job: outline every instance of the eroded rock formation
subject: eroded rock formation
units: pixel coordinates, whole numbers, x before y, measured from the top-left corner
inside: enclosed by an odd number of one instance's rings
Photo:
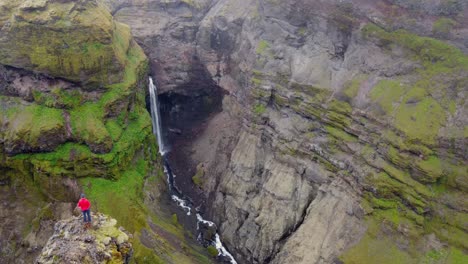
[[[82,222],[82,217],[74,217],[64,220],[58,221],[55,225],[53,234],[49,239],[35,263],[45,264],[51,263],[128,263],[133,251],[131,243],[129,243],[129,235],[120,227],[116,227],[117,221],[114,219],[102,214],[92,214],[93,224],[89,229],[85,229]]]
[[[467,77],[467,10],[464,1],[308,1],[221,0],[217,1],[159,1],[123,2],[114,9],[117,19],[131,25],[133,34],[149,56],[162,93],[198,94],[203,85],[199,85],[200,74],[207,75],[229,94],[223,99],[223,112],[212,118],[201,135],[184,150],[195,167],[203,165],[204,173],[196,175],[211,206],[210,213],[220,227],[222,237],[239,261],[247,263],[331,263],[335,261],[384,263],[398,260],[410,263],[424,260],[456,262],[464,257],[467,249],[466,205],[467,177],[466,97]]]
[[[0,201],[0,263],[32,263],[52,234],[54,223],[62,219],[67,219],[81,192],[85,192],[92,203],[92,211],[106,213],[119,221],[133,237],[131,241],[134,249],[133,260],[137,262],[147,261],[151,263],[210,262],[206,250],[194,246],[194,239],[184,239],[185,232],[178,223],[171,223],[171,214],[159,203],[164,189],[161,170],[157,163],[157,148],[152,132],[150,115],[146,109],[145,98],[148,80],[148,59],[131,35],[129,27],[114,20],[109,10],[102,1],[70,1],[60,0],[20,1],[0,0]],[[57,233],[40,259],[41,263],[59,261],[63,263],[94,261],[108,261],[125,256],[117,256],[123,252],[93,252],[75,252],[61,246],[74,241],[54,241],[64,234]],[[70,232],[78,231],[67,222],[61,222],[58,228],[68,228]],[[115,248],[119,243],[113,243],[104,245]]]

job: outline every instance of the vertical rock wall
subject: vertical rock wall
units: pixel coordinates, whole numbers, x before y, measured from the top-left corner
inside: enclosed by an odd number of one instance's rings
[[[221,234],[228,247],[242,263],[330,263],[335,261],[389,263],[397,259],[403,262],[444,261],[455,263],[464,257],[467,249],[466,210],[466,125],[467,42],[466,4],[462,1],[415,2],[411,1],[254,1],[145,1],[119,6],[115,17],[133,26],[133,33],[149,54],[163,92],[196,94],[200,86],[195,82],[192,73],[208,74],[228,93],[223,102],[223,112],[212,120],[205,131],[190,147],[194,151],[188,155],[192,162],[204,164],[203,189],[211,205],[210,213],[220,227]],[[141,15],[136,19],[130,16],[134,11]]]

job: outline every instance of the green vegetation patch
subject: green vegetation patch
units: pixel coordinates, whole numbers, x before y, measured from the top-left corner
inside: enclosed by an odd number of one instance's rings
[[[365,194],[362,205],[365,210],[368,229],[362,240],[342,256],[341,260],[346,263],[463,263],[467,257],[465,253],[468,248],[466,223],[468,218],[462,208],[466,207],[465,191],[466,166],[452,154],[439,152],[434,146],[437,142],[439,131],[446,123],[449,115],[453,115],[462,101],[455,96],[461,92],[459,84],[465,82],[468,69],[468,57],[455,47],[435,39],[418,36],[403,30],[388,32],[371,23],[363,28],[363,37],[392,52],[398,47],[405,52],[406,57],[418,63],[412,72],[408,72],[409,81],[402,84],[403,79],[389,80],[382,80],[371,90],[369,97],[378,104],[394,126],[395,130],[388,130],[381,134],[389,145],[385,160],[372,157],[372,149],[367,147],[362,150],[361,157],[377,166],[377,173],[369,173],[366,181],[375,190]],[[433,234],[443,243],[440,248],[423,248],[428,237]],[[433,25],[443,28],[452,23],[446,20],[440,20]]]
[[[347,264],[375,263],[383,264],[406,263],[418,263],[409,254],[399,249],[393,242],[393,241],[387,238],[381,239],[377,239],[372,237],[368,234],[366,234],[357,245],[350,250],[345,253],[341,258],[342,261]]]
[[[102,110],[95,104],[91,103],[87,103],[76,109],[70,112],[70,117],[72,130],[74,135],[79,138],[83,140],[88,146],[93,147],[98,145],[102,145],[106,153],[112,148],[112,139],[107,130],[103,122],[103,114]]]
[[[257,115],[261,115],[265,113],[266,111],[266,106],[263,104],[257,103],[259,104],[256,104],[253,108],[253,112]]]
[[[123,168],[127,167],[137,150],[140,149],[142,142],[154,142],[148,139],[152,138],[151,127],[151,121],[149,115],[145,109],[136,108],[139,118],[130,122],[122,132],[118,141],[114,142],[114,145],[110,153],[100,154],[93,153],[88,146],[70,142],[59,146],[54,152],[29,154],[22,154],[10,157],[6,161],[6,166],[19,171],[27,171],[31,169],[33,175],[40,177],[44,174],[59,177],[57,180],[64,176],[75,177],[91,176],[117,178],[121,176]],[[48,188],[44,187],[45,191]]]
[[[456,22],[454,20],[447,18],[446,18],[443,17],[438,19],[434,22],[432,30],[434,34],[441,36],[447,36],[455,25],[456,25]]]
[[[431,38],[418,36],[403,30],[399,30],[392,32],[388,32],[374,24],[367,24],[362,30],[365,38],[377,38],[382,45],[388,45],[392,43],[398,44],[411,51],[415,60],[421,61],[424,67],[426,68],[421,71],[429,71],[425,73],[434,74],[446,73],[454,70],[466,70],[468,66],[468,57],[459,49],[447,43]]]
[[[257,45],[256,52],[257,54],[261,55],[265,55],[266,51],[270,48],[270,45],[268,41],[264,40],[260,40]]]
[[[426,144],[431,144],[435,143],[435,137],[438,135],[440,127],[446,123],[446,114],[444,110],[437,101],[430,97],[426,97],[422,101],[413,104],[408,102],[400,106],[396,112],[395,119],[395,124],[397,128],[404,132],[411,139],[417,140]]]
[[[38,148],[42,138],[46,138],[55,133],[63,133],[65,124],[62,110],[36,105],[28,105],[24,106],[9,102],[8,98],[2,97],[0,99],[0,103],[5,103],[6,107],[0,112],[0,120],[6,128],[5,141],[14,144],[26,144],[34,148]]]
[[[215,257],[219,255],[219,253],[215,246],[210,245],[210,246],[207,247],[207,250],[209,254],[213,257]]]
[[[363,74],[354,78],[349,82],[345,84],[345,88],[343,91],[343,92],[347,97],[351,99],[357,96],[358,93],[362,83],[367,80],[368,76],[368,75]]]
[[[149,165],[144,159],[140,159],[134,164],[134,168],[124,171],[118,181],[101,178],[84,178],[80,180],[88,197],[93,205],[93,209],[104,213],[110,215],[118,220],[119,224],[123,226],[131,232],[134,233],[147,225],[146,220],[146,211],[145,207],[142,203],[143,197],[143,183]]]
[[[331,126],[327,126],[325,127],[328,133],[335,138],[341,140],[345,142],[355,142],[357,141],[357,137],[354,136],[341,129],[336,128]]]
[[[114,35],[115,28],[119,27],[118,23],[114,23],[113,19],[107,8],[101,3],[95,4],[86,2],[76,3],[81,12],[74,12],[75,3],[50,2],[46,4],[43,9],[36,9],[32,12],[26,9],[16,9],[13,15],[17,18],[11,24],[11,30],[2,33],[7,35],[7,41],[0,47],[0,63],[68,79],[73,81],[86,83],[94,87],[98,87],[108,83],[115,83],[121,80],[120,72],[124,67],[123,63],[127,49],[130,35]],[[39,24],[34,21],[40,21],[44,24]]]
[[[413,72],[418,78],[411,83],[399,88],[397,81],[381,81],[371,92],[371,98],[379,103],[388,115],[393,113],[395,126],[406,134],[409,140],[417,141],[426,145],[433,145],[441,127],[445,125],[448,115],[455,111],[457,103],[461,103],[459,98],[455,97],[450,87],[456,87],[456,91],[460,91],[459,82],[464,82],[468,68],[468,57],[461,50],[447,43],[431,38],[418,36],[403,30],[388,32],[373,24],[367,24],[362,31],[364,37],[370,40],[377,41],[378,44],[391,50],[396,45],[404,48],[409,58],[420,63],[422,67],[416,68]]]
[[[152,153],[140,153],[130,166],[122,172],[122,176],[117,180],[90,177],[80,179],[81,184],[92,205],[91,210],[101,212],[110,215],[118,221],[117,226],[121,225],[133,235],[131,241],[134,251],[131,262],[134,263],[211,263],[203,252],[203,249],[195,246],[189,245],[186,239],[186,234],[179,222],[176,214],[165,215],[164,213],[157,214],[144,203],[145,193],[151,192],[155,195],[159,190],[159,186],[163,177],[148,176],[154,164],[151,160]],[[151,236],[150,240],[141,238],[144,231],[146,237]],[[162,174],[159,167],[158,174]]]
[[[422,160],[417,163],[418,168],[423,171],[426,176],[427,174],[427,178],[424,179],[428,182],[430,182],[435,183],[444,173],[442,166],[441,160],[437,157],[435,156],[431,156],[425,160]]]
[[[199,187],[202,187],[203,183],[203,179],[204,171],[202,168],[197,168],[197,172],[196,173],[192,178],[192,180],[195,185]]]
[[[395,80],[380,80],[373,88],[370,93],[371,99],[374,101],[378,102],[381,107],[387,114],[391,114],[405,92],[405,88],[399,81]]]
[[[81,96],[80,91],[76,90],[66,90],[56,87],[58,88],[53,88],[49,93],[34,90],[32,93],[35,103],[48,107],[59,108],[71,109],[78,106],[82,103],[83,99],[82,94]]]

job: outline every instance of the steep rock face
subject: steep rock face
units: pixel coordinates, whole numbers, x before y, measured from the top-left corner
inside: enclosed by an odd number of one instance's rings
[[[129,27],[114,20],[108,8],[100,1],[82,1],[46,0],[42,1],[0,1],[0,197],[2,207],[0,214],[0,263],[32,263],[40,253],[39,263],[126,262],[129,255],[123,251],[126,243],[115,242],[109,238],[116,234],[102,234],[107,231],[120,232],[111,226],[102,226],[93,233],[94,239],[89,240],[77,226],[76,219],[61,221],[54,236],[54,224],[60,220],[69,219],[80,193],[85,192],[92,205],[92,212],[102,212],[116,219],[128,232],[133,248],[132,260],[138,263],[212,263],[211,258],[206,249],[197,245],[195,239],[191,238],[173,216],[173,211],[167,208],[165,180],[158,162],[157,148],[145,102],[148,79],[148,60],[140,47],[131,36]],[[98,226],[111,221],[97,216]],[[50,243],[46,246],[47,239],[52,236]]]
[[[102,214],[92,214],[93,223],[92,227],[88,229],[84,229],[81,216],[59,221],[55,224],[54,233],[49,239],[35,263],[40,263],[44,264],[49,263],[129,263],[132,252],[132,246],[129,242],[129,237],[125,230],[116,226],[117,221],[114,219]]]
[[[47,227],[65,216],[68,209],[59,206],[64,202],[75,202],[82,188],[76,178],[85,177],[105,177],[118,179],[122,176],[124,168],[133,162],[143,143],[147,144],[148,158],[155,149],[150,118],[145,108],[145,94],[147,70],[147,58],[131,36],[128,26],[115,22],[106,7],[98,1],[0,1],[1,47],[0,72],[0,187],[3,204],[1,214],[2,224],[0,242],[1,248],[0,263],[30,263],[44,245],[52,230]]]
[[[0,23],[1,30],[0,47],[0,63],[74,81],[91,86],[103,86],[121,81],[126,58],[125,54],[130,43],[128,32],[124,25],[115,23],[111,15],[101,2],[97,1],[1,1],[0,5],[5,17]]]
[[[211,214],[218,224],[224,241],[242,263],[329,263],[338,259],[353,263],[402,261],[409,263],[421,261],[461,261],[467,249],[466,208],[466,143],[467,24],[466,5],[463,1],[416,2],[412,1],[240,1],[220,0],[214,1],[144,1],[139,4],[129,3],[119,6],[115,16],[133,26],[134,34],[150,56],[163,92],[196,93],[191,73],[207,73],[230,94],[224,98],[223,112],[209,123],[205,133],[188,148],[194,151],[188,157],[196,164],[203,163],[202,184],[212,206]],[[138,20],[128,16],[136,10],[140,15]],[[186,33],[195,30],[196,36]]]
[[[11,63],[6,59],[2,59],[1,96],[0,138],[2,158],[2,167],[14,170],[36,171],[39,179],[43,175],[55,176],[82,175],[116,175],[124,159],[128,163],[134,155],[126,150],[130,147],[135,153],[137,146],[129,147],[143,141],[151,135],[151,122],[145,110],[144,93],[147,60],[141,49],[132,39],[128,27],[113,21],[106,8],[97,2],[83,2],[45,1],[38,3],[30,1],[11,9],[12,19],[19,16],[13,12],[30,12],[32,16],[40,16],[41,21],[25,22],[21,20],[4,22],[10,26],[23,23],[31,28],[11,30],[12,35],[24,30],[25,40],[20,42],[22,47],[9,42],[1,50],[16,58],[16,63]],[[48,34],[59,34],[50,38],[57,40],[70,40],[68,47],[63,49],[79,62],[70,73],[63,64],[56,69],[48,68],[57,57],[64,58],[64,54],[41,53],[39,57],[45,61],[46,68],[35,67],[41,65],[15,54],[23,49],[34,52],[39,44],[55,50],[47,39]],[[87,45],[99,45],[99,51],[92,58],[103,62],[121,59],[121,65],[115,70],[104,65],[94,65],[95,69],[83,64],[92,61],[87,58],[89,50],[82,48]],[[85,14],[105,20],[102,25],[81,23]],[[97,81],[103,70],[115,71],[119,77],[115,80],[107,77]],[[55,151],[54,154],[30,154],[39,151]],[[13,37],[2,34],[9,41],[16,41]],[[59,18],[70,23],[58,24]],[[26,52],[22,55],[32,56],[33,52]],[[35,36],[45,38],[40,40],[34,40]],[[88,37],[89,31],[97,33]],[[57,16],[45,16],[52,12]],[[66,30],[72,30],[74,34],[68,34]],[[135,116],[128,118],[131,111]],[[83,27],[83,32],[75,28]],[[20,153],[28,155],[13,156]],[[99,82],[98,90],[94,85]],[[84,144],[89,148],[81,149]],[[13,5],[9,2],[3,5]],[[101,29],[107,25],[107,30]],[[34,7],[26,8],[30,4]],[[140,135],[135,137],[134,132]]]

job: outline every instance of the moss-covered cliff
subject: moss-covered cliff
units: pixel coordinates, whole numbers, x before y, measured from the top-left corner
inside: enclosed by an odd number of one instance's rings
[[[99,1],[81,1],[46,0],[42,1],[0,1],[0,182],[1,198],[10,204],[0,214],[1,225],[0,230],[0,262],[9,263],[17,259],[32,262],[51,233],[51,223],[71,211],[80,192],[84,191],[89,195],[94,211],[101,211],[113,217],[133,235],[133,261],[144,263],[210,263],[205,250],[187,242],[185,232],[179,224],[171,222],[171,214],[162,212],[159,206],[155,206],[155,197],[160,197],[164,186],[160,168],[156,165],[158,160],[156,143],[152,131],[150,116],[145,107],[145,93],[147,85],[148,61],[142,50],[132,37],[128,26],[115,21],[106,6]]]

